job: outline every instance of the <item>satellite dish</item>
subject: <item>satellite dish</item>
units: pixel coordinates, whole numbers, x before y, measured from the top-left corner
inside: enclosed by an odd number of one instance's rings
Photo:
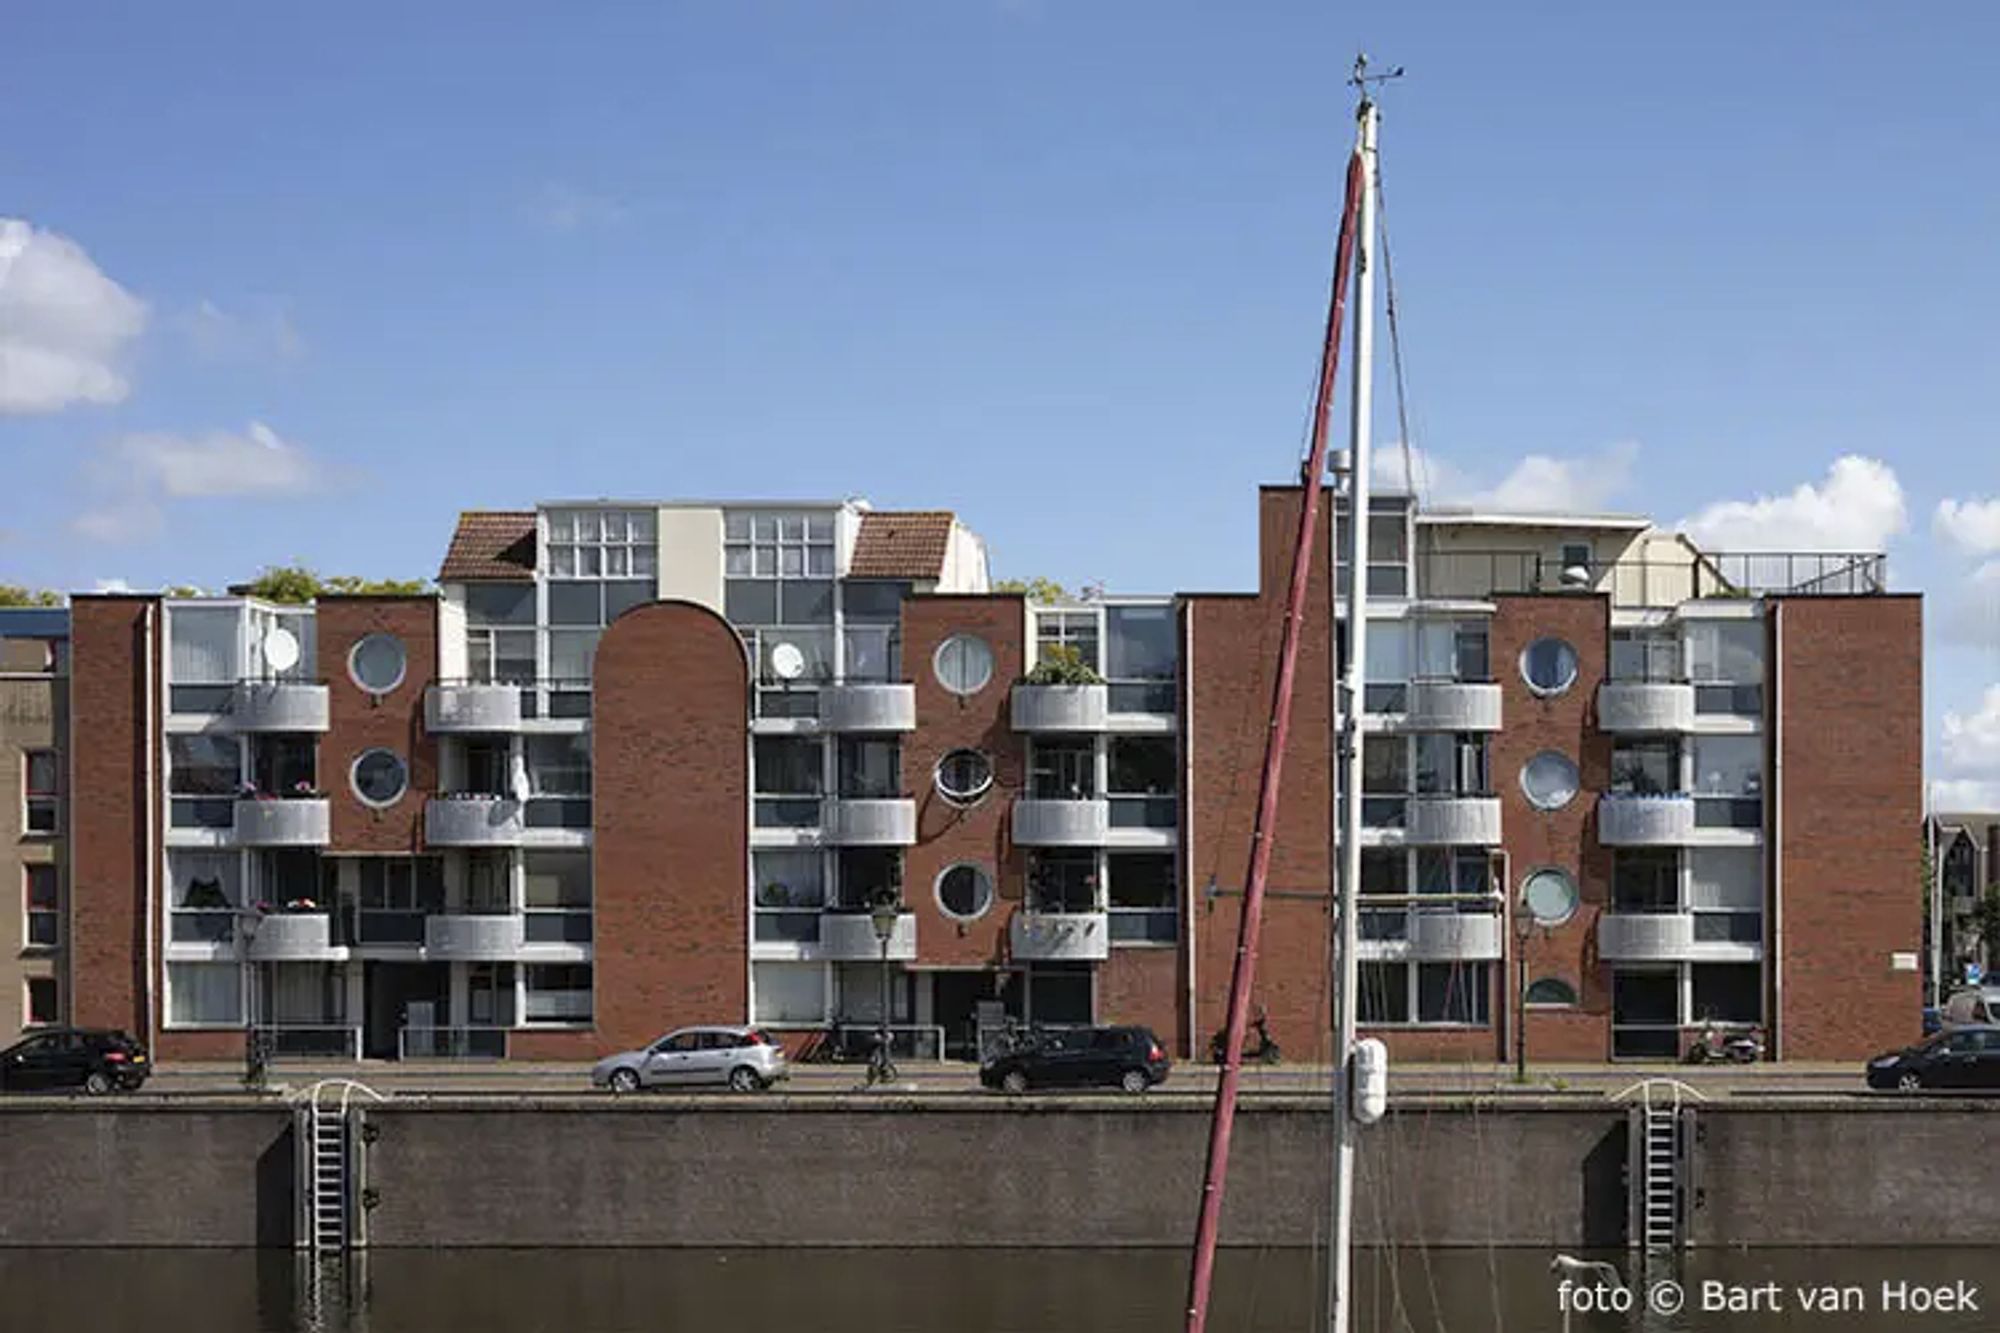
[[[1561,570],[1561,581],[1564,586],[1574,588],[1587,586],[1591,578],[1590,571],[1584,565],[1571,565]]]
[[[770,651],[770,668],[777,677],[786,681],[797,680],[803,673],[806,666],[805,656],[798,646],[789,642],[779,642]]]
[[[260,650],[265,663],[274,673],[284,673],[296,666],[300,660],[301,650],[297,636],[289,630],[282,627],[276,627],[267,632],[261,641]]]

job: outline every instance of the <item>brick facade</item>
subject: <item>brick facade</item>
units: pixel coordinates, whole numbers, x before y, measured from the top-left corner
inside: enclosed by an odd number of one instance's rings
[[[331,827],[329,854],[376,853],[414,853],[422,850],[425,797],[437,788],[437,744],[425,731],[424,690],[438,676],[437,613],[435,597],[327,596],[316,602],[318,674],[328,687],[330,728],[319,744],[319,786],[329,796]],[[402,644],[408,661],[401,684],[378,696],[362,688],[348,668],[353,647],[374,633],[391,636]],[[361,802],[351,780],[352,765],[364,753],[380,747],[405,759],[410,785],[402,798],[384,809]]]

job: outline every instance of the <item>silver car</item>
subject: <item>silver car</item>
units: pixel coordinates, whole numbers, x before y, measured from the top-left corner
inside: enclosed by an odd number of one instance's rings
[[[753,1027],[706,1026],[683,1028],[665,1035],[646,1048],[608,1056],[595,1063],[590,1076],[593,1086],[610,1088],[613,1092],[634,1092],[642,1088],[694,1086],[705,1084],[724,1085],[738,1092],[761,1091],[789,1074],[785,1053],[773,1038]]]

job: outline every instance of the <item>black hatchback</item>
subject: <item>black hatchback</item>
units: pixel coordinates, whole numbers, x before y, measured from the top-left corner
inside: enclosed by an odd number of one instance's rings
[[[62,1091],[78,1089],[94,1095],[138,1089],[151,1071],[146,1053],[129,1035],[116,1030],[60,1028],[37,1031],[0,1053],[0,1091]]]
[[[1873,1058],[1865,1071],[1870,1088],[1908,1091],[1977,1089],[2000,1090],[2000,1026],[1972,1025],[1949,1028],[1917,1045]]]
[[[1168,1053],[1149,1028],[1130,1026],[1108,1026],[1043,1032],[1026,1044],[988,1059],[979,1070],[982,1085],[1018,1094],[1036,1088],[1118,1087],[1137,1094],[1165,1080],[1172,1065]]]

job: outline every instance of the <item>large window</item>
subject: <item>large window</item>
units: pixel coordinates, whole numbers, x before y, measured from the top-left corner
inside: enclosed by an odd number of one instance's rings
[[[1615,629],[1611,631],[1608,672],[1611,679],[1625,681],[1674,682],[1684,678],[1681,641],[1673,632],[1654,629]]]
[[[1697,714],[1760,715],[1762,708],[1765,630],[1761,621],[1726,620],[1720,621],[1696,620],[1687,625],[1688,676],[1695,684],[1695,705]]]
[[[60,944],[60,904],[57,869],[53,864],[37,864],[24,865],[24,946],[31,948],[52,948]]]
[[[1652,848],[1619,848],[1613,854],[1612,911],[1622,913],[1661,913],[1678,911],[1680,902],[1679,879],[1679,852],[1674,849]]]
[[[788,579],[833,577],[834,571],[834,515],[824,511],[788,512],[761,512],[729,511],[725,517],[725,574],[730,578]]]
[[[1490,1023],[1491,983],[1488,963],[1361,963],[1360,972],[1359,1021],[1365,1025],[1485,1026]]]
[[[852,910],[865,909],[884,899],[901,902],[903,887],[903,854],[900,848],[841,848],[835,855],[838,896],[837,907]]]
[[[558,850],[528,850],[523,854],[524,872],[525,937],[528,943],[582,944],[591,941],[592,884],[589,852]]]
[[[170,709],[178,713],[212,713],[226,711],[233,696],[235,682],[244,675],[242,646],[243,618],[239,605],[219,606],[172,606],[168,613]]]
[[[1760,944],[1763,936],[1763,866],[1761,850],[1752,847],[1730,848],[1702,848],[1688,849],[1688,908],[1694,912],[1695,941],[1707,943]]]
[[[243,1022],[242,972],[235,962],[218,963],[170,962],[166,966],[168,993],[168,1023],[175,1026],[240,1026]]]
[[[819,799],[823,790],[823,742],[816,738],[792,737],[757,737],[753,747],[753,779],[755,822],[758,827],[815,827],[820,821]]]
[[[235,736],[206,732],[187,734],[172,734],[167,737],[168,780],[171,825],[183,828],[230,828],[233,823],[235,799],[243,785],[241,744]]]
[[[358,942],[362,944],[421,944],[425,937],[425,917],[444,911],[445,897],[441,860],[435,856],[356,857],[358,882]]]
[[[172,849],[167,852],[170,919],[167,938],[178,943],[226,943],[234,939],[237,910],[246,904],[242,884],[242,858],[238,852],[215,852]]]
[[[827,1019],[827,971],[823,963],[759,962],[752,963],[753,1022],[784,1026],[822,1025]]]
[[[1692,739],[1693,787],[1696,798],[1696,826],[1753,829],[1761,827],[1763,815],[1762,790],[1763,740],[1760,736],[1701,736]]]
[[[592,969],[590,964],[526,964],[523,969],[525,990],[524,1019],[529,1024],[588,1024],[592,1018]]]
[[[465,595],[469,676],[475,682],[531,684],[536,678],[536,588],[533,583],[506,583],[467,584]]]
[[[657,516],[654,510],[589,509],[547,510],[547,557],[543,567],[550,579],[649,577],[657,573]]]
[[[1682,790],[1679,743],[1674,741],[1619,741],[1613,747],[1610,792],[1620,795],[1662,795]]]
[[[50,748],[24,751],[24,796],[23,831],[31,835],[53,835],[59,830],[60,773],[56,752]]]
[[[858,737],[841,737],[837,744],[837,794],[842,798],[873,799],[895,798],[902,794],[900,771],[900,743],[892,738]]]
[[[529,736],[525,740],[525,757],[532,797],[526,809],[526,823],[532,827],[585,828],[589,827],[591,779],[590,736],[586,733]]]
[[[1037,610],[1035,614],[1037,662],[1059,659],[1066,653],[1074,654],[1075,660],[1094,671],[1102,672],[1103,664],[1100,655],[1099,617],[1096,609],[1075,611]]]
[[[1106,854],[1111,942],[1115,944],[1171,944],[1178,936],[1178,900],[1174,854],[1165,852],[1113,852]]]
[[[1401,504],[1392,507],[1371,504],[1367,536],[1367,590],[1370,596],[1400,598],[1408,595],[1409,577],[1408,522]],[[1344,509],[1336,515],[1335,556],[1339,592],[1344,596],[1350,589],[1348,562],[1351,525],[1350,513]]]
[[[1115,713],[1171,713],[1175,711],[1174,689],[1177,661],[1177,645],[1172,606],[1165,604],[1151,605],[1112,605],[1105,608],[1105,660],[1103,672],[1109,683],[1108,708]]]
[[[1027,868],[1028,904],[1031,910],[1044,913],[1086,913],[1100,910],[1102,905],[1098,892],[1097,852],[1083,849],[1030,850]]]
[[[1095,743],[1087,740],[1037,739],[1032,742],[1030,773],[1030,798],[1040,800],[1085,800],[1097,797]]]
[[[60,1008],[58,983],[55,977],[31,977],[26,980],[26,1008],[24,1016],[24,1025],[29,1027],[54,1025],[60,1021]]]
[[[1488,767],[1488,737],[1476,734],[1425,733],[1413,738],[1415,754],[1415,791],[1422,794],[1470,797],[1491,795]]]
[[[818,940],[819,916],[825,902],[824,854],[816,849],[753,851],[755,921],[752,934],[756,941],[802,943]]]
[[[317,740],[309,736],[262,735],[250,740],[250,783],[257,795],[283,797],[317,796]]]
[[[1693,1011],[1691,1017],[1695,1022],[1756,1023],[1762,1019],[1762,973],[1758,963],[1742,964],[1694,964],[1690,967]]]
[[[818,685],[833,680],[835,664],[834,622],[835,584],[834,516],[829,512],[765,512],[731,511],[725,514],[724,614],[750,641],[757,668],[759,716],[816,717],[818,708]]]
[[[1108,774],[1109,822],[1112,827],[1174,828],[1177,822],[1177,749],[1172,737],[1120,737],[1108,740]]]

